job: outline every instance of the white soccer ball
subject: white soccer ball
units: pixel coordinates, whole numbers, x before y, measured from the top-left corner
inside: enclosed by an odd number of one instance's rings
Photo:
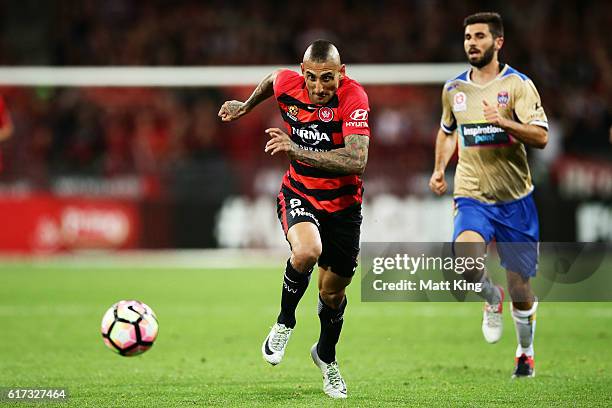
[[[143,353],[152,347],[157,337],[159,328],[157,318],[155,314],[151,308],[145,304],[136,300],[121,300],[109,308],[103,317],[101,325],[101,331],[103,339],[107,347],[117,353],[123,356],[135,356]]]

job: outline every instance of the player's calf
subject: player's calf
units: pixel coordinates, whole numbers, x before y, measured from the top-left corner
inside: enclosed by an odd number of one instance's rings
[[[343,325],[344,313],[347,303],[347,299],[344,295],[344,290],[342,290],[340,303],[336,308],[330,307],[320,294],[318,308],[318,312],[320,323],[320,335],[318,343],[318,354],[321,359],[327,363],[335,362],[335,348],[338,342]],[[329,300],[329,296],[326,298]],[[332,297],[334,300],[336,297]]]
[[[539,303],[536,300],[528,310],[517,309],[517,304],[513,303],[512,310],[512,316],[514,321],[518,343],[516,351],[516,368],[512,378],[521,377],[532,377],[535,375],[534,362],[534,339],[536,324],[536,311]]]
[[[519,310],[513,302],[512,315],[515,325],[517,336],[518,345],[517,347],[516,358],[523,354],[530,356],[534,356],[534,350],[533,346],[536,324],[536,312],[538,305],[537,301],[533,303],[531,308],[527,310]]]
[[[342,328],[347,301],[345,294],[345,288],[349,285],[351,278],[339,275],[330,268],[327,269],[321,268],[319,275],[319,297],[318,312],[320,323],[320,334],[318,344],[318,356],[328,364],[335,360],[335,349],[338,342]]]
[[[281,310],[277,319],[270,332],[264,341],[261,348],[263,358],[269,363],[273,365],[279,364],[282,360],[292,331],[296,324],[295,312],[298,304],[308,286],[312,270],[302,273],[295,269],[292,264],[291,260],[288,260],[286,266],[283,282],[281,301]]]
[[[294,328],[296,324],[295,314],[297,307],[307,288],[311,277],[312,269],[311,269],[306,272],[300,272],[292,265],[292,261],[288,259],[286,266],[285,273],[283,279],[283,285],[281,299],[281,310],[277,319],[277,323],[282,324],[290,328]]]

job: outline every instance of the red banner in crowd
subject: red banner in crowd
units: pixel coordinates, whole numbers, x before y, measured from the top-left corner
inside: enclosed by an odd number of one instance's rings
[[[38,194],[25,197],[0,197],[0,251],[56,251],[76,249],[121,249],[134,248],[138,245],[140,232],[140,221],[137,207],[134,202],[120,200],[80,198],[63,198],[45,194]]]

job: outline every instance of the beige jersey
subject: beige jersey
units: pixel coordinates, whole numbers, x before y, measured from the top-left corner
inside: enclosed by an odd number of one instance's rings
[[[483,99],[491,106],[497,106],[502,116],[525,124],[530,124],[548,128],[546,115],[542,107],[540,97],[532,81],[526,76],[505,64],[495,79],[484,85],[475,84],[470,79],[470,70],[445,83],[442,95],[442,111],[441,128],[447,135],[458,131],[459,160],[455,176],[455,197],[470,197],[486,203],[496,203],[516,200],[530,193],[533,188],[525,147],[520,141],[504,130],[485,121],[483,110]]]

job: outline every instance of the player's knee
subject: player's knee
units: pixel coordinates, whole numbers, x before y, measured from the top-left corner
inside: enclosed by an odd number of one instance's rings
[[[508,289],[509,295],[516,307],[520,310],[528,310],[533,302],[534,300],[534,296],[530,286],[522,284],[512,285],[509,282]]]
[[[479,282],[485,270],[477,260],[484,259],[486,251],[486,244],[484,239],[479,233],[469,230],[464,231],[458,236],[453,244],[453,251],[457,264],[461,260],[462,275],[468,282]]]
[[[321,254],[322,250],[321,245],[317,244],[310,244],[308,245],[302,245],[294,247],[292,251],[292,257],[291,262],[293,266],[297,271],[302,272],[307,272],[311,270],[317,262],[318,259]]]
[[[455,240],[456,243],[463,243],[484,244],[485,240],[483,236],[479,233],[475,231],[471,230],[465,230],[460,233]]]
[[[534,301],[523,301],[519,302],[513,301],[512,304],[513,305],[513,309],[523,311],[528,311],[532,309],[534,304]]]
[[[345,291],[344,289],[337,291],[330,290],[323,287],[319,291],[320,296],[324,303],[333,309],[339,309],[345,297]]]

